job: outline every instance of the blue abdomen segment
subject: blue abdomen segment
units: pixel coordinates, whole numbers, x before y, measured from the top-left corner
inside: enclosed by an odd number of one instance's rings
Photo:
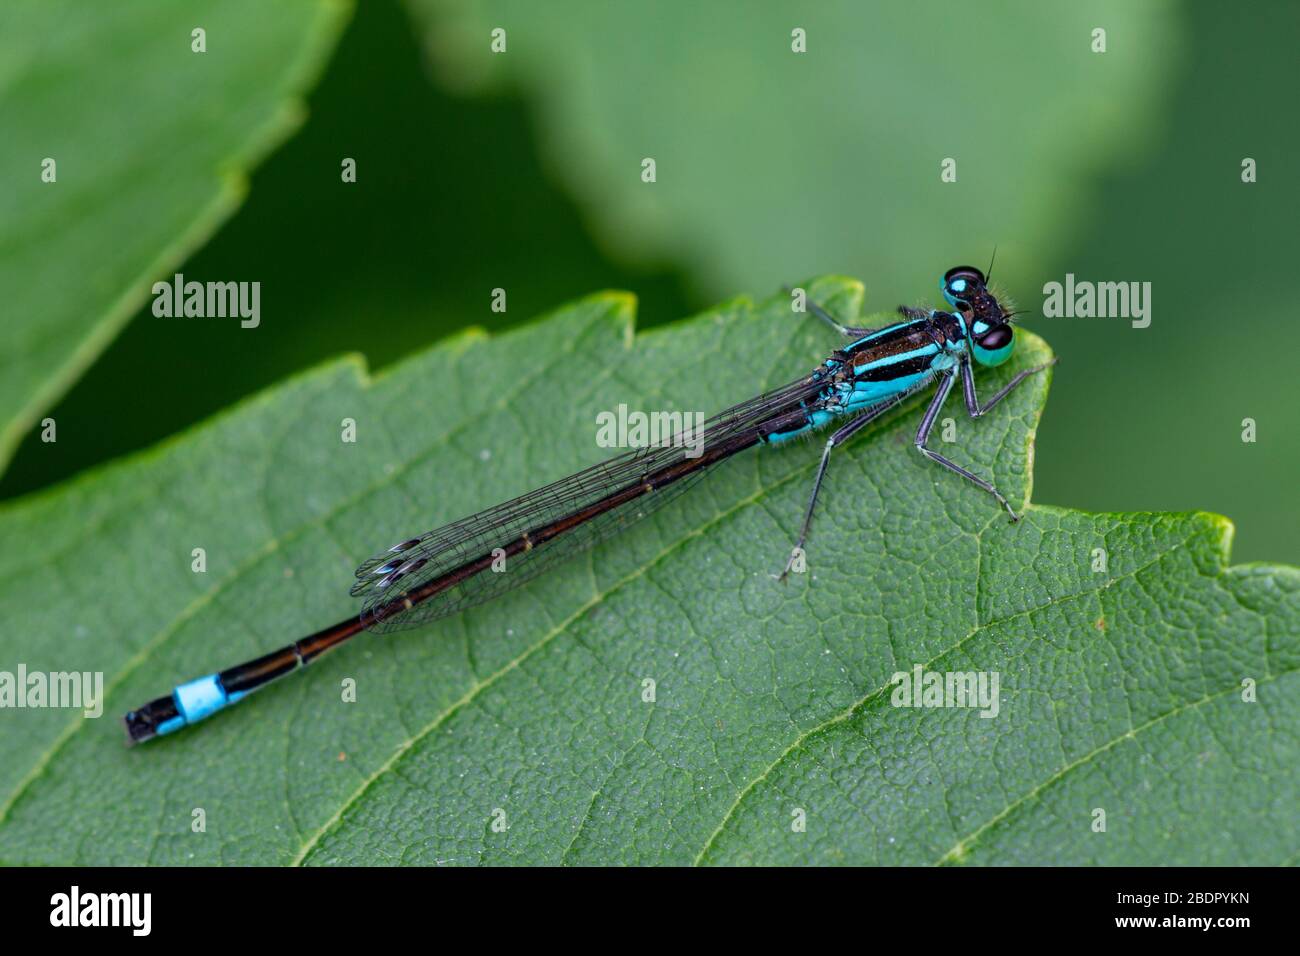
[[[243,693],[227,694],[218,674],[212,674],[175,687],[172,696],[179,715],[158,725],[156,733],[160,735],[170,733],[205,718],[242,698]]]

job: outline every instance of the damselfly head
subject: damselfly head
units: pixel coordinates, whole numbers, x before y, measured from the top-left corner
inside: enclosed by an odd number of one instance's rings
[[[973,266],[959,266],[948,271],[941,282],[941,290],[949,304],[961,311],[971,326],[981,322],[985,327],[1009,322],[1010,316],[1000,300],[989,288],[984,274]]]
[[[994,366],[1005,362],[1014,350],[1014,329],[1010,323],[1011,317],[996,296],[989,290],[985,276],[979,269],[969,266],[958,266],[946,272],[940,286],[946,300],[963,314],[969,330],[973,357],[983,366]]]

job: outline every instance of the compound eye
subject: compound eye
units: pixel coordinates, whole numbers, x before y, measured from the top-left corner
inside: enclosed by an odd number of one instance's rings
[[[961,295],[984,286],[985,278],[982,272],[974,267],[966,266],[960,266],[949,270],[944,277],[944,286],[955,295]]]
[[[939,288],[945,299],[952,306],[965,309],[970,303],[972,298],[984,290],[984,276],[979,270],[969,266],[960,266],[949,270],[944,276]]]
[[[980,348],[992,352],[1000,350],[1006,347],[1011,343],[1014,333],[1010,325],[1006,324],[999,324],[977,338],[976,342]]]

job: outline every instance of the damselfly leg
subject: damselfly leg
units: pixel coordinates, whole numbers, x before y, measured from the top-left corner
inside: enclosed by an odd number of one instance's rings
[[[785,566],[780,575],[772,575],[783,582],[788,576],[806,541],[811,525],[818,495],[834,448],[848,439],[866,425],[892,408],[895,403],[887,402],[867,410],[834,433],[826,442],[814,480],[812,489],[799,534]]]
[[[943,374],[939,387],[924,417],[915,437],[915,447],[928,459],[956,473],[991,494],[1005,509],[1013,522],[1018,522],[1020,517],[993,484],[973,474],[927,446],[929,436],[935,422],[955,382],[955,369]],[[1054,364],[1055,360],[1020,372],[985,404],[981,405],[976,394],[974,380],[969,358],[960,362],[964,394],[968,412],[972,419],[980,417],[997,404],[1028,377]]]
[[[1020,372],[1005,386],[996,393],[985,403],[981,405],[977,396],[972,366],[969,361],[962,362],[961,370],[965,403],[969,414],[972,419],[978,418],[992,409],[1016,387],[1027,378],[1052,366],[1058,361],[1054,356],[1050,361]]]
[[[809,298],[806,302],[806,306],[811,313],[825,322],[843,336],[851,338],[858,338],[875,333],[879,329],[849,327],[844,325],[819,304]],[[794,291],[790,286],[784,286],[786,293],[793,295]]]
[[[1019,521],[1019,517],[1002,494],[989,482],[977,476],[927,447],[927,442],[935,421],[955,382],[955,375],[953,371],[948,371],[942,375],[938,389],[916,433],[914,444],[918,451],[927,458],[965,478],[994,496],[1009,514],[1013,522]]]

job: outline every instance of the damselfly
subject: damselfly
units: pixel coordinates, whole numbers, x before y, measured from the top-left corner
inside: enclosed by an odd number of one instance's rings
[[[806,300],[806,308],[851,341],[802,378],[719,413],[705,422],[702,436],[631,451],[498,506],[397,544],[360,564],[350,593],[365,600],[361,613],[264,656],[184,684],[124,716],[132,743],[175,731],[235,703],[254,690],[309,663],[363,630],[385,633],[416,626],[494,598],[643,517],[686,490],[716,464],[752,446],[781,444],[841,418],[848,419],[826,441],[796,542],[779,578],[784,580],[803,553],[818,495],[834,448],[908,397],[935,383],[938,387],[914,437],[920,454],[992,494],[1015,522],[1019,517],[995,486],[927,447],[931,429],[959,377],[971,417],[984,415],[1025,379],[1052,363],[1021,371],[985,403],[978,401],[973,366],[998,366],[1012,355],[1015,338],[1011,320],[977,268],[960,266],[945,273],[939,286],[954,312],[899,308],[903,321],[881,329],[846,328],[818,304]],[[789,290],[796,307],[805,301],[802,290]]]

